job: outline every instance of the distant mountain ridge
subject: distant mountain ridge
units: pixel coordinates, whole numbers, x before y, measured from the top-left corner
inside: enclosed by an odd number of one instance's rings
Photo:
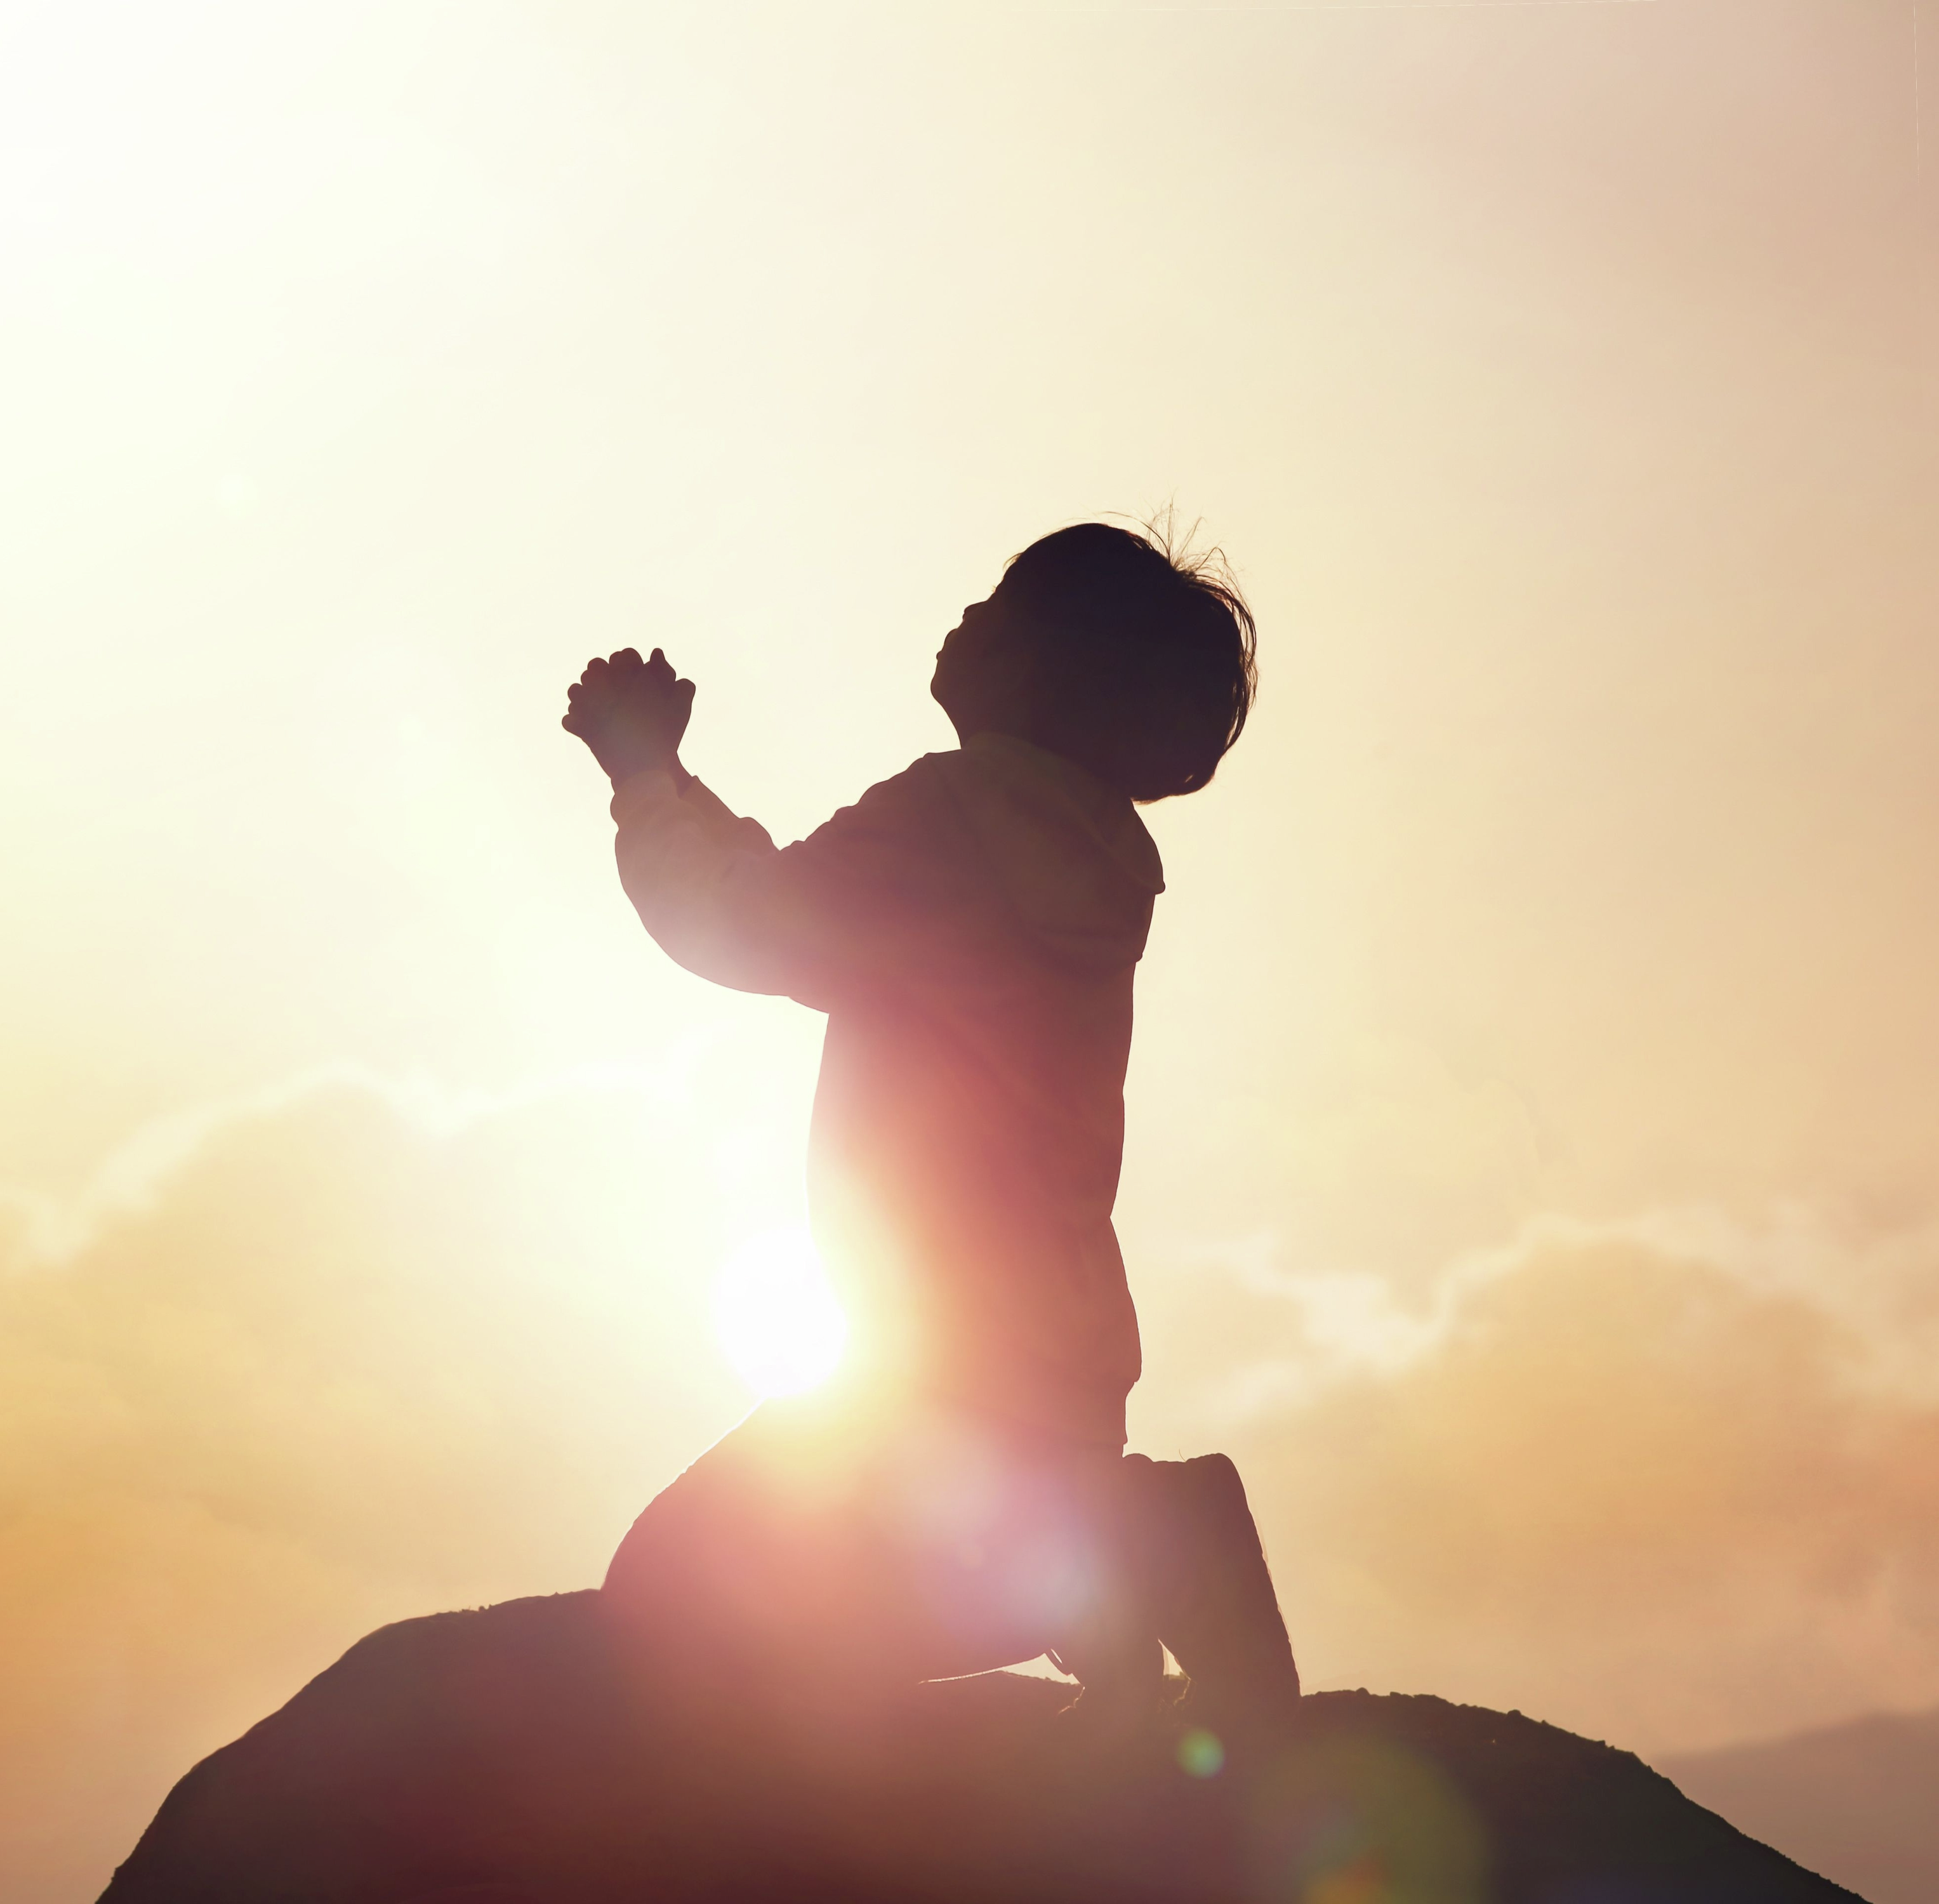
[[[598,1594],[588,1592],[406,1622],[372,1634],[275,1713],[183,1777],[110,1885],[103,1904],[1372,1904],[1378,1899],[1475,1904],[1828,1904],[1850,1896],[1700,1808],[1634,1756],[1529,1719],[1418,1696],[1325,1692],[1306,1699],[1281,1736],[1230,1753],[1179,1722],[1101,1739],[1060,1715],[1067,1688],[1009,1673],[912,1688],[894,1700],[787,1707],[754,1686],[683,1705],[608,1631]]]
[[[1939,1898],[1939,1710],[1919,1714],[1874,1715],[1777,1740],[1664,1758],[1657,1765],[1688,1796],[1797,1860],[1859,1893],[1872,1904],[1934,1904]]]

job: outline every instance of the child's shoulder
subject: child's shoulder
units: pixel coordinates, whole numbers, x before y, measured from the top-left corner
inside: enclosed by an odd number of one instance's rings
[[[1111,884],[1146,909],[1164,884],[1158,851],[1129,798],[1065,758],[1012,735],[991,733],[974,735],[965,747],[923,755],[903,771],[872,786],[820,829],[827,841],[877,855],[976,862],[1007,878],[1013,868],[1027,868],[1031,883]]]
[[[850,804],[839,810],[828,824],[849,829],[872,828],[896,830],[926,828],[948,820],[953,808],[946,767],[941,764],[953,758],[957,751],[923,755],[899,772],[869,786]]]
[[[989,844],[1022,833],[1079,831],[1117,838],[1131,834],[1149,847],[1149,838],[1129,799],[1071,761],[1017,737],[989,731],[976,735],[960,747],[924,754],[900,772],[871,786],[831,821],[848,830],[875,829],[957,834],[966,831]]]
[[[1120,877],[1153,896],[1164,890],[1162,868],[1158,850],[1130,798],[1073,761],[1013,735],[990,733],[976,735],[962,750],[925,757],[936,764],[936,774],[985,847],[1001,852],[1027,843],[1032,859],[1041,859],[1046,850],[1072,864],[1104,862]]]
[[[820,864],[889,877],[899,868],[907,868],[960,858],[969,844],[965,818],[939,763],[949,756],[930,753],[920,757],[903,771],[869,786],[851,803],[839,809],[797,847]]]

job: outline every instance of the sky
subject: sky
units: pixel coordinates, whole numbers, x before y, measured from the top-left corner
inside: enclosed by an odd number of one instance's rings
[[[950,736],[925,691],[934,646],[1018,547],[1064,522],[1171,509],[1227,552],[1260,621],[1262,693],[1251,726],[1210,789],[1148,811],[1169,878],[1140,980],[1120,1224],[1146,1340],[1132,1444],[1160,1456],[1226,1448],[1246,1474],[1307,1684],[1441,1693],[1667,1753],[1939,1700],[1939,598],[1933,567],[1939,350],[1937,8],[1895,0],[1129,7],[108,4],[0,5],[0,1891],[32,1904],[93,1895],[175,1778],[385,1620],[595,1583],[632,1513],[750,1401],[714,1326],[721,1267],[796,1225],[820,1021],[790,1003],[714,992],[656,954],[616,888],[601,780],[556,719],[589,654],[658,643],[700,685],[687,762],[784,839]]]

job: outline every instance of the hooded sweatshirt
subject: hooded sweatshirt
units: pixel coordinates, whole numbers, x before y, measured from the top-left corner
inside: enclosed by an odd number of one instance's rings
[[[650,771],[622,783],[612,801],[622,884],[653,938],[688,970],[741,990],[787,995],[829,1016],[809,1142],[808,1199],[816,1242],[850,1314],[850,1355],[869,1373],[1063,1439],[1122,1448],[1126,1396],[1141,1369],[1137,1321],[1111,1218],[1121,1166],[1134,975],[1163,880],[1158,852],[1129,799],[1069,761],[1011,736],[984,733],[874,786],[805,840],[779,850],[757,822],[736,817],[699,783]]]

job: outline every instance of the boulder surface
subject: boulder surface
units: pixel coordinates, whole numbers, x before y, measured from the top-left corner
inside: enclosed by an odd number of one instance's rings
[[[1134,1738],[1097,1738],[1060,1711],[1069,1694],[1057,1683],[1007,1673],[916,1687],[890,1708],[839,1699],[787,1715],[762,1698],[674,1699],[613,1642],[594,1592],[412,1620],[368,1636],[275,1713],[184,1775],[105,1892],[102,1904],[739,1904],[739,1900],[1118,1904],[1781,1904],[1851,1897],[1700,1808],[1633,1756],[1528,1719],[1423,1697],[1328,1692],[1308,1696],[1286,1736],[1249,1750],[1173,1723]]]

